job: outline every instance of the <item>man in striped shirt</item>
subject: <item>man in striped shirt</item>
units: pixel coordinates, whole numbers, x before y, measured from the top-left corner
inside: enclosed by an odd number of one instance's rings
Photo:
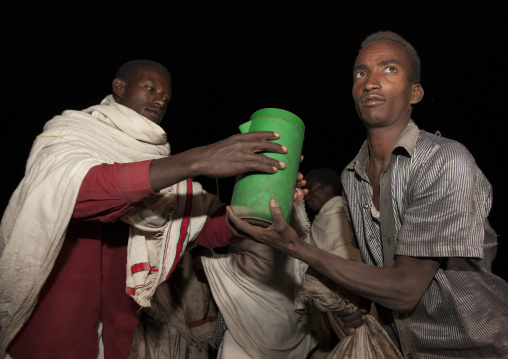
[[[352,93],[357,111],[367,131],[367,139],[356,157],[342,172],[344,204],[355,243],[360,250],[364,263],[354,262],[332,255],[298,240],[291,229],[280,219],[280,209],[275,199],[271,202],[274,225],[267,229],[254,228],[239,221],[229,209],[229,217],[236,227],[256,239],[280,249],[303,261],[341,286],[376,303],[384,326],[407,358],[506,358],[508,354],[508,284],[490,271],[496,252],[498,237],[487,221],[492,202],[492,188],[466,148],[458,142],[420,130],[411,119],[412,106],[422,100],[424,91],[420,83],[420,62],[414,48],[400,36],[391,32],[380,32],[369,36],[363,42],[354,65]],[[358,312],[344,318],[353,333],[362,313]]]

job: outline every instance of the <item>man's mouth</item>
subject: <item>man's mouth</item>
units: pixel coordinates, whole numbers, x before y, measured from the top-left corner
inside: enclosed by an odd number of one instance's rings
[[[147,108],[146,111],[150,118],[158,120],[159,119],[160,119],[162,111],[158,108]]]
[[[373,107],[385,102],[385,99],[381,96],[374,94],[369,94],[371,95],[367,95],[361,99],[360,104],[365,107]]]

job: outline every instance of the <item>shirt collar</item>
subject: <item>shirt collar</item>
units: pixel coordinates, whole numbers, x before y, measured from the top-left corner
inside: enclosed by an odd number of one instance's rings
[[[418,126],[411,119],[407,126],[405,127],[396,143],[392,152],[393,153],[395,149],[400,148],[404,148],[410,157],[413,155],[416,144],[418,138],[419,130]]]
[[[401,133],[392,151],[392,153],[398,148],[403,148],[411,158],[412,154],[413,155],[416,144],[418,138],[419,130],[418,126],[417,126],[412,119],[408,124]],[[348,164],[347,169],[349,170],[356,170],[362,177],[365,176],[365,168],[369,153],[368,144],[366,139],[363,144],[359,152],[353,161]]]

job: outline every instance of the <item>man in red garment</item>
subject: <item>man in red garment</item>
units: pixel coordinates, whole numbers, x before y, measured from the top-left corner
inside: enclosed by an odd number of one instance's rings
[[[82,111],[67,111],[48,122],[32,148],[24,179],[13,195],[4,215],[0,229],[1,276],[0,321],[1,357],[6,351],[14,358],[96,358],[98,350],[97,324],[102,322],[104,350],[106,358],[128,358],[135,327],[139,319],[140,307],[125,293],[128,225],[120,220],[136,210],[140,203],[164,189],[196,176],[225,177],[248,171],[274,172],[284,168],[284,164],[265,156],[261,152],[284,153],[287,149],[270,141],[279,137],[273,132],[261,132],[235,135],[218,142],[170,156],[165,132],[158,126],[165,115],[172,91],[170,73],[160,63],[144,60],[136,60],[123,64],[112,83],[113,92],[98,105]],[[223,206],[218,206],[198,225],[193,227],[190,240],[207,247],[221,247],[236,239],[226,225]]]

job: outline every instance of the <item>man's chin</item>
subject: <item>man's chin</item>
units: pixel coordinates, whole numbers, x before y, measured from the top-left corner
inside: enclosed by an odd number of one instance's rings
[[[144,116],[150,121],[156,123],[156,124],[160,124],[162,121],[162,117],[159,116],[155,114],[151,113],[146,113]]]

